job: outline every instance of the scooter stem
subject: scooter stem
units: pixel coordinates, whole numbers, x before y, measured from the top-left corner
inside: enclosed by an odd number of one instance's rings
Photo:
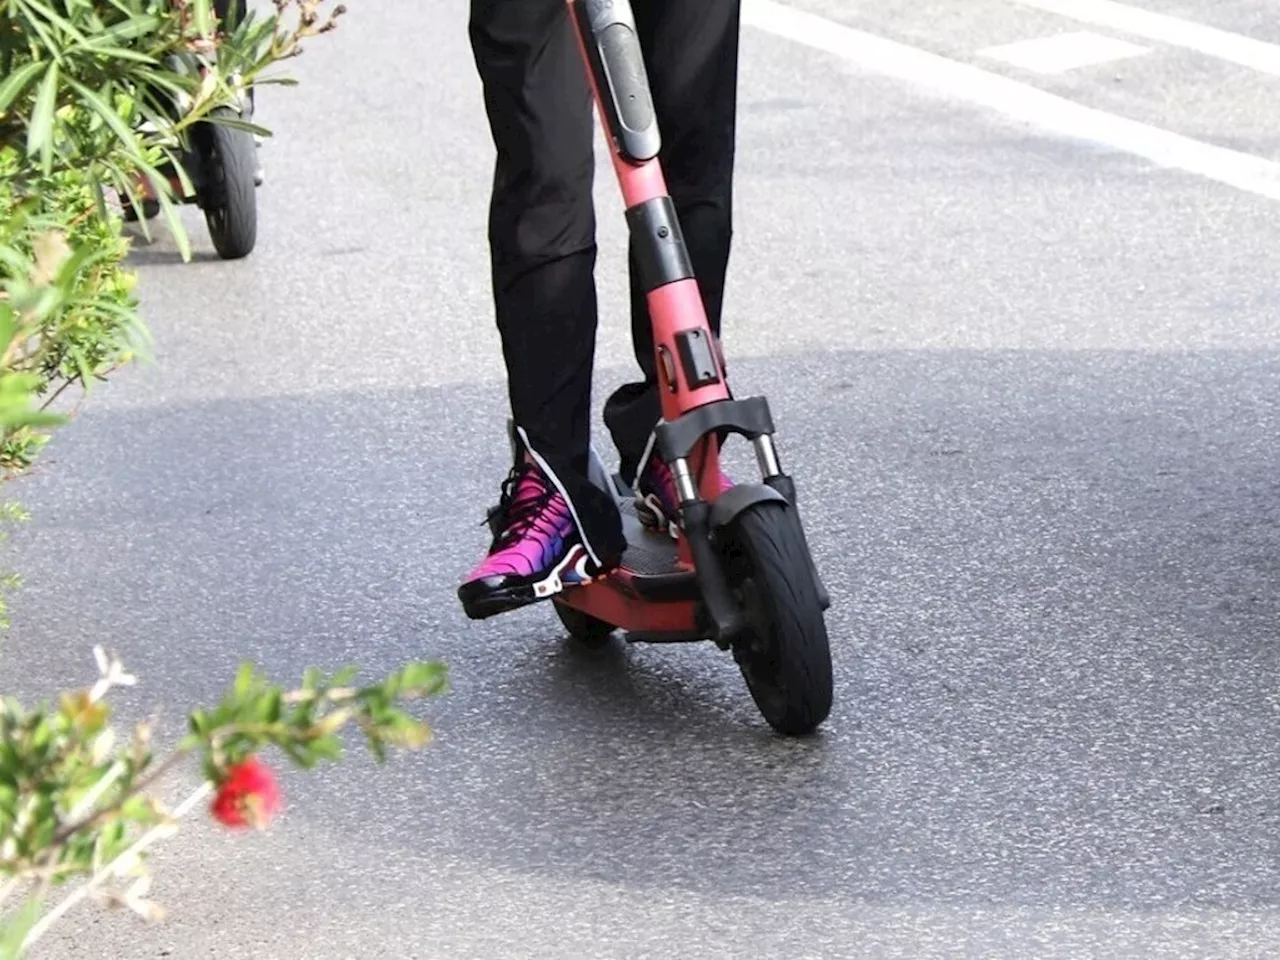
[[[663,418],[669,422],[698,407],[730,398],[720,351],[708,322],[705,307],[659,159],[661,138],[643,57],[629,0],[567,0],[599,115],[611,145],[612,160],[624,201],[639,277],[644,287],[653,330]],[[719,469],[713,469],[714,443],[707,452],[712,459],[702,477],[704,490],[714,496]]]

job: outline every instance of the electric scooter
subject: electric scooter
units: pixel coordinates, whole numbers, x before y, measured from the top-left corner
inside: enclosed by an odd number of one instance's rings
[[[734,399],[728,387],[723,352],[711,329],[659,159],[661,139],[629,0],[566,0],[600,117],[611,142],[613,162],[647,292],[662,400],[662,420],[656,430],[654,451],[671,469],[680,499],[680,516],[672,531],[649,529],[636,514],[635,492],[592,451],[591,481],[616,499],[629,543],[619,566],[591,582],[554,594],[551,600],[568,634],[579,643],[600,644],[619,628],[630,642],[711,642],[732,653],[761,714],[778,733],[795,736],[811,733],[829,716],[833,695],[832,661],[824,615],[831,602],[815,567],[798,512],[795,484],[780,466],[771,413],[765,397]],[[720,495],[720,443],[735,434],[753,443],[762,482],[735,485]]]
[[[217,108],[209,120],[201,120],[191,126],[189,134],[174,153],[193,189],[190,194],[186,194],[176,169],[169,165],[161,170],[168,180],[172,195],[178,203],[196,205],[202,210],[214,249],[222,260],[246,258],[256,246],[257,230],[256,189],[262,182],[254,134],[246,129],[217,122],[218,117],[249,122],[253,115],[253,96],[251,91],[232,106]],[[170,60],[173,69],[203,75],[204,65],[194,53],[187,58]],[[159,202],[152,198],[141,201],[142,216],[149,220],[159,214]],[[124,206],[125,220],[136,220],[137,212],[127,202]],[[175,113],[183,105],[175,102]]]

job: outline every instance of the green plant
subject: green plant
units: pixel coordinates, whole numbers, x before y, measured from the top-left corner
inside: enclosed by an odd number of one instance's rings
[[[146,348],[148,335],[137,312],[136,277],[122,265],[129,246],[114,222],[98,215],[93,189],[77,173],[63,172],[39,176],[28,182],[32,193],[19,193],[12,176],[13,156],[0,154],[0,263],[5,271],[0,299],[0,466],[9,476],[30,466],[48,438],[47,429],[64,421],[54,404],[72,387],[80,387],[82,398],[91,386]]]
[[[157,198],[185,259],[191,251],[175,207],[170,171],[184,193],[192,189],[176,156],[195,123],[202,121],[247,125],[216,110],[239,100],[250,85],[293,82],[286,77],[266,75],[270,67],[301,53],[305,40],[333,30],[342,5],[322,15],[320,0],[276,0],[269,16],[249,11],[228,30],[215,20],[209,0],[0,0],[0,349],[0,469],[9,475],[29,467],[47,440],[48,430],[66,419],[57,403],[71,387],[81,394],[142,352],[148,341],[134,292],[135,278],[124,266],[129,245],[107,197],[118,196],[140,210],[139,184],[146,182]]]
[[[353,668],[328,677],[310,669],[297,689],[285,691],[246,663],[219,705],[190,713],[187,734],[159,761],[152,750],[153,723],[141,723],[123,742],[111,725],[107,695],[114,687],[135,683],[119,661],[97,648],[99,678],[92,687],[61,695],[57,704],[28,708],[8,697],[0,705],[0,911],[8,898],[23,895],[22,906],[0,922],[0,960],[16,959],[73,906],[90,896],[130,908],[146,918],[159,918],[160,910],[144,897],[149,885],[144,854],[151,844],[176,832],[178,820],[212,793],[211,815],[227,827],[265,827],[279,807],[279,787],[258,754],[273,746],[304,770],[342,757],[341,731],[351,724],[359,728],[378,762],[386,760],[388,747],[415,749],[430,741],[430,727],[403,711],[401,703],[442,693],[447,683],[444,665],[429,662],[408,665],[380,683],[358,686]],[[200,758],[204,782],[170,811],[149,791],[193,753]],[[83,882],[46,914],[42,909],[50,892],[76,879]]]
[[[21,505],[12,501],[0,502],[0,546],[8,540],[11,528],[29,519],[29,515]],[[21,578],[16,572],[0,572],[0,629],[6,628],[10,625],[7,596],[21,584]]]
[[[0,0],[0,475],[9,480],[29,470],[50,436],[96,384],[149,347],[120,218],[108,198],[140,207],[140,183],[157,196],[185,258],[190,249],[173,203],[175,190],[192,190],[174,157],[196,122],[240,123],[213,112],[243,96],[249,85],[288,80],[265,75],[268,68],[301,52],[304,40],[332,30],[342,6],[322,15],[320,0],[276,0],[267,15],[247,14],[229,28],[215,20],[208,0]],[[354,670],[326,678],[310,670],[297,690],[284,691],[247,666],[217,707],[190,713],[188,733],[159,761],[152,755],[151,724],[142,724],[122,743],[109,723],[108,691],[133,681],[118,661],[97,650],[101,678],[91,687],[29,709],[10,697],[0,702],[0,960],[19,956],[74,905],[92,894],[154,917],[157,907],[146,900],[145,850],[173,832],[179,818],[212,793],[211,814],[226,826],[265,826],[279,806],[279,787],[258,754],[274,747],[303,769],[341,756],[340,731],[357,725],[380,762],[392,746],[412,748],[426,744],[430,730],[401,709],[402,701],[443,692],[446,672],[440,663],[411,664],[377,685],[356,686]],[[170,811],[149,790],[192,754],[201,758],[202,786]],[[0,505],[0,531],[25,517],[19,506]],[[78,879],[81,884],[46,913],[50,892]],[[17,580],[0,576],[0,598]]]

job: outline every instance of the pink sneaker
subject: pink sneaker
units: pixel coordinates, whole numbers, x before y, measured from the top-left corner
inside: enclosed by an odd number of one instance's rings
[[[568,503],[537,467],[522,461],[514,467],[504,484],[499,508],[499,529],[483,562],[467,576],[458,589],[458,597],[470,619],[483,619],[548,598],[566,587],[589,582],[589,556],[575,525]]]
[[[655,529],[667,528],[671,536],[675,539],[679,512],[679,498],[672,473],[666,463],[657,456],[651,455],[636,482],[636,511],[643,523]],[[733,483],[721,472],[720,494],[732,488]]]

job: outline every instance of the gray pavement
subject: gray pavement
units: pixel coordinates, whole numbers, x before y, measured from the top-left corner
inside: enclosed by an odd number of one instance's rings
[[[262,96],[271,141],[258,253],[242,264],[215,263],[201,223],[190,217],[200,260],[183,266],[166,239],[138,251],[158,362],[119,376],[55,442],[43,469],[15,489],[36,516],[14,551],[27,580],[0,654],[4,686],[30,696],[86,679],[93,642],[110,642],[145,681],[125,702],[177,711],[216,695],[244,656],[285,680],[310,664],[389,670],[410,657],[448,659],[454,691],[429,710],[439,742],[380,771],[362,757],[314,776],[286,776],[289,809],[268,836],[230,837],[199,821],[156,857],[163,927],[81,911],[44,957],[424,958],[1260,958],[1280,955],[1276,620],[1280,609],[1279,328],[1274,273],[1275,202],[1117,153],[1035,133],[982,110],[853,70],[769,34],[745,32],[739,201],[727,343],[736,390],[770,395],[829,588],[838,701],[820,737],[788,743],[768,734],[730,661],[710,648],[573,650],[544,608],[476,625],[461,616],[452,589],[484,544],[479,522],[504,468],[504,390],[487,298],[483,229],[490,153],[465,38],[465,4],[388,2],[353,7],[340,32],[298,62],[303,87]],[[1127,63],[1118,93],[1114,66],[1033,78],[975,56],[983,47],[1080,27],[1009,3],[798,3],[814,11],[1178,133],[1274,157],[1277,80],[1170,48]],[[627,372],[621,228],[613,185],[601,167],[601,393]],[[1264,3],[1152,3],[1149,7],[1280,42]]]

